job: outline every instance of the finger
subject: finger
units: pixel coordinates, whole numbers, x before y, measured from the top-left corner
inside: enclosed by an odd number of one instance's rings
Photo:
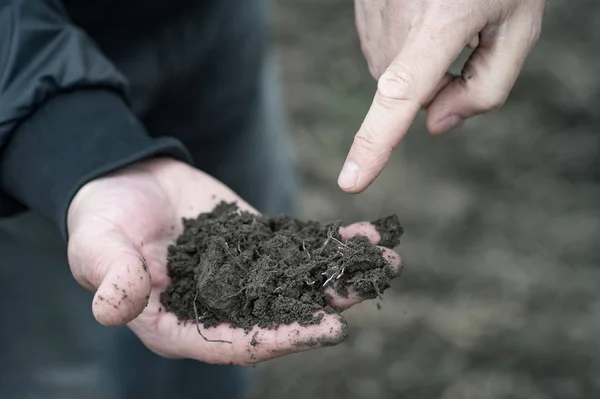
[[[345,240],[358,236],[362,236],[367,238],[371,244],[376,245],[381,242],[381,235],[373,223],[365,222],[359,222],[339,228],[340,236]],[[338,294],[337,289],[338,282],[336,282],[333,288],[327,288],[326,292],[330,297],[330,304],[338,310],[345,310],[367,299],[351,289],[348,290],[347,296]],[[403,267],[403,263],[399,254],[391,249],[383,247],[380,247],[383,256],[389,264],[389,275],[394,278],[400,275]]]
[[[151,278],[145,261],[129,240],[118,231],[103,228],[101,223],[87,223],[87,230],[77,230],[70,235],[68,250],[69,263],[73,274],[76,280],[85,287],[95,292],[92,307],[93,313],[98,322],[107,326],[123,325],[139,315],[147,304],[151,286]]]
[[[479,45],[465,65],[461,76],[456,78],[441,91],[432,102],[428,110],[427,121],[428,130],[433,134],[440,134],[460,126],[467,118],[499,108],[504,104],[516,80],[528,54],[539,33],[539,28],[531,28],[531,24],[521,24],[506,23],[494,31],[490,30],[482,33]]]
[[[295,353],[327,347],[335,346],[343,342],[348,337],[348,330],[347,323],[342,315],[321,313],[323,318],[318,325],[306,326],[301,326],[296,322],[289,325],[280,326],[275,330],[263,330],[255,329],[249,334],[251,338],[249,342],[245,333],[239,332],[239,336],[243,334],[250,347],[246,346],[246,352],[250,351],[250,356],[240,352],[239,364],[248,365]]]
[[[354,237],[358,236],[362,236],[367,238],[372,245],[378,245],[381,240],[381,235],[373,224],[368,222],[359,222],[347,226],[343,226],[339,228],[339,233],[343,240],[347,240]]]
[[[477,34],[472,37],[472,39],[467,43],[467,47],[468,47],[473,50],[477,48],[479,45],[480,41],[479,34]]]
[[[447,85],[453,81],[454,77],[451,73],[446,73],[442,79],[431,93],[429,97],[424,103],[422,107],[422,109],[427,109],[433,100],[442,89]]]
[[[390,215],[390,216],[378,219],[372,222],[359,222],[340,228],[339,231],[341,238],[345,241],[356,236],[363,236],[367,238],[371,244],[389,248],[394,248],[400,244],[400,239],[404,231],[403,226],[401,225],[397,215]]]
[[[378,81],[378,88],[370,108],[355,138],[337,183],[345,191],[355,193],[363,191],[380,173],[389,159],[392,151],[398,144],[410,126],[419,110],[427,101],[446,72],[465,46],[471,35],[467,35],[464,30],[451,27],[434,28],[435,24],[427,23],[410,33],[403,49],[387,69]]]
[[[158,353],[170,352],[181,358],[189,358],[213,364],[231,364],[247,366],[286,355],[339,344],[347,338],[347,324],[343,317],[337,314],[327,314],[320,312],[323,316],[319,324],[308,326],[302,326],[295,322],[288,325],[282,325],[274,329],[262,329],[255,327],[249,332],[223,324],[214,328],[206,328],[200,327],[201,336],[196,325],[191,323],[174,327],[178,320],[174,315],[168,314],[161,318],[160,323],[171,324],[170,328],[176,328],[178,333],[171,336],[169,342],[161,341],[161,347],[148,346]],[[169,327],[165,325],[158,328]]]
[[[336,282],[333,288],[327,288],[325,292],[330,296],[330,304],[339,311],[343,311],[368,299],[372,299],[359,294],[350,287],[347,295],[340,295],[338,289],[339,282]],[[389,277],[394,278],[398,277],[401,273],[403,266],[402,260],[399,254],[388,248],[380,247],[382,251],[382,255],[388,263],[389,269]]]

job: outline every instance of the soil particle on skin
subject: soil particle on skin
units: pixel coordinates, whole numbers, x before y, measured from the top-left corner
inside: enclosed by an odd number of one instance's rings
[[[341,328],[338,334],[334,335],[326,335],[322,337],[312,337],[304,341],[296,342],[295,345],[297,347],[306,347],[311,348],[319,345],[323,347],[333,346],[337,345],[346,340],[348,336],[348,328],[346,320],[340,317]],[[332,327],[329,332],[330,334],[334,331]]]
[[[146,260],[142,257],[141,260],[141,262],[143,270],[147,272],[148,270],[148,268]]]
[[[390,286],[390,282],[396,275],[378,247],[359,237],[343,240],[338,231],[341,222],[324,224],[314,221],[303,221],[284,215],[272,217],[260,216],[240,210],[235,203],[220,202],[212,212],[200,214],[196,219],[183,219],[183,232],[168,249],[167,266],[171,283],[160,298],[166,311],[174,313],[181,322],[200,322],[206,327],[214,327],[223,322],[248,330],[254,327],[271,328],[296,322],[303,326],[319,323],[324,314],[314,315],[318,311],[336,313],[328,304],[330,299],[326,289],[331,288],[339,295],[346,297],[350,289],[368,300],[378,297]],[[381,246],[396,247],[403,231],[396,215],[375,222],[382,239]]]

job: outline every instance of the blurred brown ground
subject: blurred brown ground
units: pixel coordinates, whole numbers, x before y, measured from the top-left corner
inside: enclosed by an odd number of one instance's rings
[[[543,34],[506,105],[499,111],[471,120],[459,131],[435,139],[425,132],[422,114],[377,182],[362,195],[345,195],[336,186],[337,174],[354,135],[370,103],[376,83],[369,75],[354,30],[352,0],[277,0],[276,38],[283,67],[288,115],[305,188],[301,200],[302,215],[314,219],[357,221],[398,213],[407,231],[400,248],[407,265],[404,276],[387,292],[381,311],[371,302],[347,312],[351,337],[340,346],[279,359],[266,364],[257,398],[285,398],[538,399],[600,398],[600,124],[600,69],[600,3],[595,0],[549,0]]]

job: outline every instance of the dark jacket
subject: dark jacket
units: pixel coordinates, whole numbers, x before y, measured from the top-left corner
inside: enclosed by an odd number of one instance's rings
[[[185,11],[190,1],[180,0],[159,1],[117,0],[0,0],[0,218],[28,209],[52,219],[64,233],[68,206],[76,191],[91,179],[151,155],[168,155],[189,162],[188,153],[180,142],[171,137],[151,138],[133,111],[128,93],[128,82],[101,48],[113,51],[127,51],[128,44],[166,23],[172,16]]]

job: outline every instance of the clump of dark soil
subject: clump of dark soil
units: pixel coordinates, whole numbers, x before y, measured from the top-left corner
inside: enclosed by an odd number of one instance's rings
[[[224,322],[249,330],[256,325],[263,328],[272,328],[297,321],[302,325],[318,324],[321,318],[314,315],[316,311],[336,312],[329,304],[329,296],[326,290],[330,288],[339,295],[347,296],[350,289],[368,300],[378,297],[390,286],[390,282],[396,275],[382,254],[382,250],[362,236],[343,240],[338,231],[341,222],[324,224],[314,221],[302,221],[286,215],[273,217],[259,216],[238,209],[237,204],[221,202],[212,212],[200,214],[196,219],[183,219],[184,231],[169,248],[167,269],[172,283],[160,297],[165,309],[173,313],[183,322],[190,321],[212,327]],[[403,231],[396,215],[373,222],[382,236],[382,245],[392,248],[399,244]]]

